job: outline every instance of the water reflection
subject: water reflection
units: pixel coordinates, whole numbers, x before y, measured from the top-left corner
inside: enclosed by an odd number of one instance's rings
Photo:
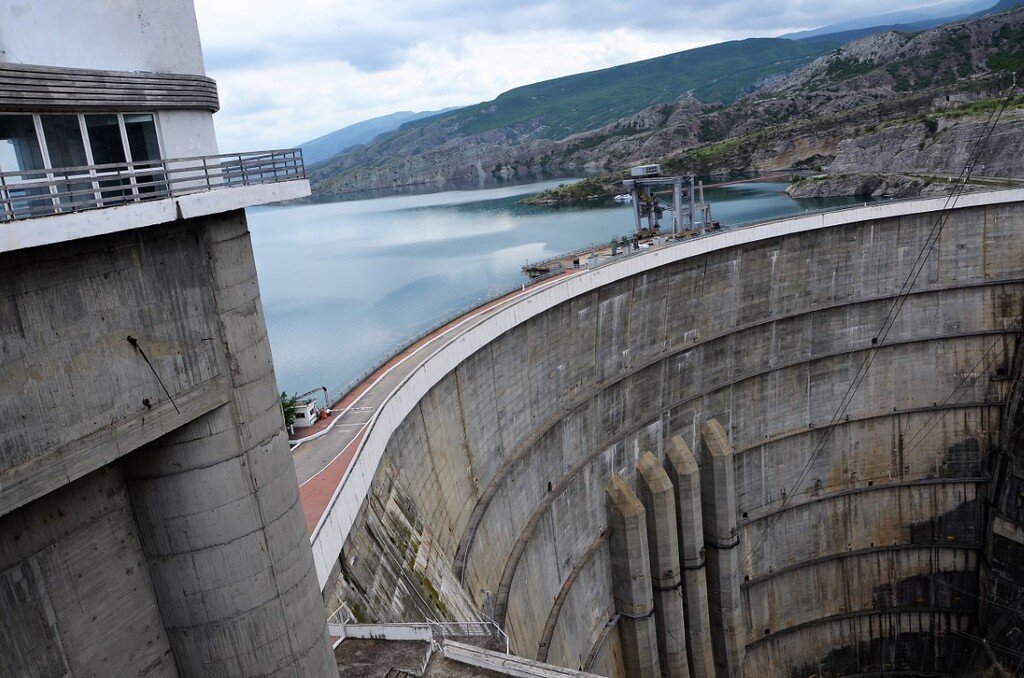
[[[480,302],[523,281],[519,268],[524,264],[632,232],[631,207],[609,201],[591,206],[554,209],[517,204],[523,196],[567,181],[556,179],[540,183],[478,190],[395,196],[333,203],[250,209],[249,217],[265,312],[280,388],[297,393],[322,384],[334,391],[375,361],[379,355],[470,304]],[[758,182],[706,190],[715,218],[728,226],[856,202],[852,200],[795,202],[784,194],[784,184]]]

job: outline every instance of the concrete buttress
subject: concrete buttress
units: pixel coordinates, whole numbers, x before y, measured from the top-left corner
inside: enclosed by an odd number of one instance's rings
[[[666,456],[666,470],[675,489],[680,561],[682,566],[684,589],[684,603],[690,672],[694,678],[710,678],[715,673],[708,605],[701,498],[700,468],[692,451],[679,434],[671,437]]]
[[[639,499],[622,477],[616,474],[612,476],[607,489],[608,499],[609,541],[613,595],[616,612],[619,616],[619,629],[626,672],[630,678],[656,678],[661,676],[655,619],[645,511]]]
[[[648,452],[642,455],[637,465],[639,496],[645,508],[660,661],[665,676],[669,678],[688,678],[690,674],[687,659],[685,621],[683,603],[674,489],[668,475],[657,458]]]
[[[743,634],[740,577],[740,554],[736,512],[736,497],[733,448],[723,427],[716,419],[711,419],[700,429],[704,448],[704,462],[701,469],[702,514],[706,545],[710,621],[715,632],[712,637],[716,669],[719,676],[733,678],[742,675],[745,650]]]
[[[220,324],[219,335],[230,383],[226,403],[146,446],[125,460],[125,473],[159,607],[178,668],[182,676],[337,676],[327,640],[324,613],[298,497],[298,488],[284,429],[248,232],[243,213],[235,211],[210,226],[206,245]]]

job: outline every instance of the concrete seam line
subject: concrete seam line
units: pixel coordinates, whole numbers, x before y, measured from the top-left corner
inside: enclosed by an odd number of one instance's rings
[[[570,403],[561,411],[541,423],[513,449],[513,453],[497,470],[478,500],[456,552],[455,568],[461,580],[464,576],[468,556],[475,538],[476,529],[493,495],[514,464],[531,453],[530,447],[565,417],[565,413],[586,405],[604,391],[624,381],[657,364],[667,364],[670,359],[681,354],[771,322],[792,318],[798,318],[820,312],[843,307],[839,304],[802,313],[778,317],[719,334],[694,344],[679,346],[605,380],[586,390],[582,397]],[[870,348],[863,347],[846,349],[832,353],[797,360],[775,366],[769,369],[745,373],[718,386],[715,391],[740,384],[744,381],[824,359],[858,354]],[[922,338],[913,338],[898,342],[891,342],[884,347],[889,349],[920,343],[935,341],[1015,333],[1003,328]],[[986,288],[994,285],[1015,284],[1024,281],[1020,279],[1013,282],[988,282],[972,286],[923,291],[917,294],[933,294],[945,291]],[[766,442],[759,442],[737,449],[737,453],[744,453],[762,446]],[[891,300],[894,296],[890,295],[856,303],[871,303]],[[687,401],[678,401],[665,405],[665,409],[670,409]]]
[[[538,644],[538,651],[536,656],[538,661],[547,662],[551,641],[561,610],[579,575],[582,571],[592,560],[598,550],[608,542],[609,532],[606,528],[577,560],[572,570],[566,578],[554,600],[548,616]]]
[[[954,551],[979,552],[983,547],[977,544],[923,544],[907,543],[899,544],[881,545],[849,551],[832,553],[827,555],[801,561],[763,574],[757,577],[741,583],[741,589],[747,589],[764,583],[778,576],[791,573],[804,568],[813,567],[826,562],[870,556],[880,553],[920,550],[939,551],[947,550]]]

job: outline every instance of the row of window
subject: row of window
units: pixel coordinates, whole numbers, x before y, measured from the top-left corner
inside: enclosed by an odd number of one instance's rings
[[[128,166],[133,162],[158,161],[162,158],[154,115],[144,113],[99,113],[95,114],[0,114],[0,218],[6,220],[50,214],[160,196],[166,192],[166,176],[155,166]]]
[[[0,172],[22,172],[141,161],[159,160],[161,156],[154,115],[141,113],[102,113],[98,114],[0,114]],[[8,181],[18,182],[22,176],[7,176]]]

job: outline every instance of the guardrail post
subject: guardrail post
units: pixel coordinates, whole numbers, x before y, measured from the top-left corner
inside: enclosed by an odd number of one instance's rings
[[[4,218],[9,221],[14,219],[13,206],[11,202],[4,175],[0,172],[0,201],[2,201],[4,205]]]

